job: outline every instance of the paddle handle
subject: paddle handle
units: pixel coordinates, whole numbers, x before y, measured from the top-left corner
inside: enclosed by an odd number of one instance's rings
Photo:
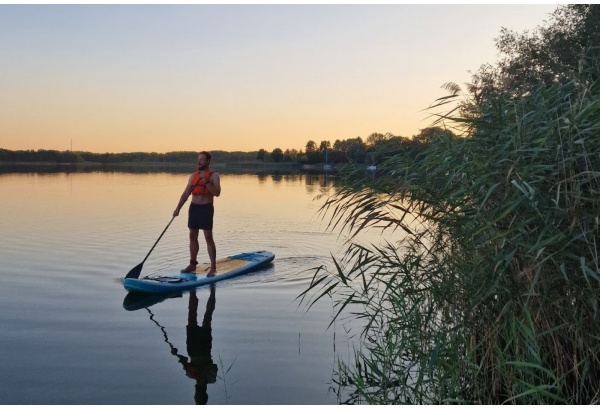
[[[142,264],[146,261],[149,256],[160,240],[171,224],[175,218],[175,216],[173,216],[156,241],[146,256],[142,262]]]

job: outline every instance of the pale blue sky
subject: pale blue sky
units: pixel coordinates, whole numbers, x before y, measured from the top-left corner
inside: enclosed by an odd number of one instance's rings
[[[495,39],[503,26],[520,32],[541,25],[558,5],[393,5],[34,5],[0,5],[0,149],[68,149],[72,138],[75,150],[102,152],[144,151],[213,150],[303,149],[307,141],[346,139],[377,132],[411,136],[430,124],[424,109],[445,92],[440,87],[447,82],[466,83],[481,64],[496,61]]]

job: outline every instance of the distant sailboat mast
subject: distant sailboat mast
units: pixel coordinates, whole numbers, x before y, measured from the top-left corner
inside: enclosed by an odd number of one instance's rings
[[[328,149],[329,148],[325,147],[325,159],[324,170],[327,171],[332,170],[332,164],[331,166],[328,162]]]

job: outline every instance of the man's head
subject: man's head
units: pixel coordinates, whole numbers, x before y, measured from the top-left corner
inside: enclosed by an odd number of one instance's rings
[[[205,170],[209,168],[211,159],[211,154],[205,151],[203,151],[199,153],[197,161],[198,169],[201,170]]]

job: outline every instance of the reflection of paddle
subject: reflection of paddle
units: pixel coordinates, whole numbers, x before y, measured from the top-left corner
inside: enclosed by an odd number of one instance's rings
[[[124,277],[127,278],[132,278],[136,279],[140,276],[143,265],[146,260],[159,241],[162,237],[170,225],[173,221],[175,217],[176,216],[173,216],[170,221],[165,228],[148,253],[144,259],[141,263],[130,270],[129,273]]]
[[[150,315],[150,320],[156,324],[161,330],[161,333],[162,331],[164,337],[164,341],[171,347],[171,351],[174,355],[173,351],[177,352],[177,350],[174,346],[169,340],[168,335],[165,328],[159,323],[154,319],[154,315],[150,309],[146,307],[145,309],[147,310]]]

